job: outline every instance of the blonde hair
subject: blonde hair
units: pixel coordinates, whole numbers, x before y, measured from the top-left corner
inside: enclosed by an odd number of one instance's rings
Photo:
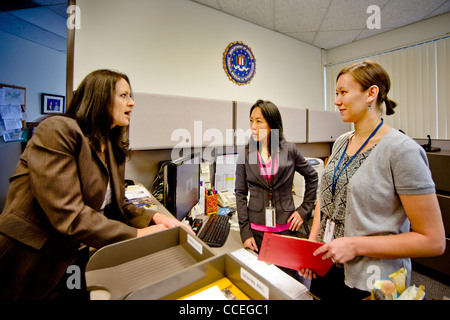
[[[386,106],[386,115],[391,115],[395,113],[394,109],[397,105],[397,103],[387,97],[391,85],[389,75],[383,67],[374,61],[364,60],[363,62],[359,62],[346,67],[341,70],[336,79],[336,82],[341,75],[349,73],[353,76],[355,80],[359,83],[364,91],[369,89],[372,85],[376,85],[379,89],[377,100],[377,107],[381,110],[382,103],[384,102]]]

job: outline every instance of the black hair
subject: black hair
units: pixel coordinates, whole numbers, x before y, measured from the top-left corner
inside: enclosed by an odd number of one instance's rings
[[[278,143],[285,139],[284,138],[282,119],[281,114],[278,108],[275,104],[270,101],[260,99],[250,108],[250,117],[255,107],[259,107],[264,118],[267,122],[271,130],[268,141],[269,142],[268,149],[271,154],[272,148],[272,137],[274,130],[277,130],[278,136]],[[275,145],[279,146],[279,143]]]

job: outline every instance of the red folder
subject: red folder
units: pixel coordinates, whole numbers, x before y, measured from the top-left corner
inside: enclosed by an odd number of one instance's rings
[[[265,232],[257,260],[259,260],[274,264],[274,265],[296,270],[300,270],[306,268],[313,270],[318,275],[324,277],[333,264],[331,259],[322,260],[323,253],[314,257],[313,252],[324,244],[304,239]]]

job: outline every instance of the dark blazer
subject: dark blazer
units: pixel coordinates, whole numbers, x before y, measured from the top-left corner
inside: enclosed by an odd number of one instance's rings
[[[287,220],[296,209],[304,221],[309,218],[315,204],[318,181],[318,174],[300,153],[295,144],[287,142],[283,140],[280,144],[278,158],[278,170],[273,181],[273,204],[276,208],[277,220],[277,224],[286,224]],[[258,161],[256,143],[251,139],[250,142],[245,148],[244,152],[239,154],[238,162],[236,168],[236,176],[235,191],[240,230],[241,238],[243,242],[254,235],[250,227],[250,222],[257,224],[265,225],[265,209],[268,205],[269,184],[261,173]],[[303,202],[298,208],[294,208],[294,203],[292,191],[295,170],[305,177],[305,192]],[[249,200],[247,197],[250,192]]]
[[[125,163],[117,164],[109,142],[106,154],[106,164],[91,145],[89,140],[83,133],[75,120],[62,116],[53,116],[42,121],[29,141],[10,180],[10,186],[5,207],[0,217],[0,299],[39,299],[45,297],[55,286],[78,255],[81,244],[96,248],[119,241],[136,237],[138,228],[146,227],[150,223],[155,211],[138,208],[124,199],[124,177]],[[111,216],[108,217],[99,212],[105,197],[108,179],[112,190]]]

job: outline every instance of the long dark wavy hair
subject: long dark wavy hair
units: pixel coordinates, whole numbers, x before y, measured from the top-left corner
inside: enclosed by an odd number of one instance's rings
[[[118,162],[121,163],[127,159],[130,155],[128,133],[128,126],[114,126],[112,129],[113,121],[112,114],[116,84],[121,79],[125,79],[131,88],[129,79],[125,74],[110,70],[105,69],[101,69],[92,72],[86,76],[74,93],[73,97],[66,111],[66,115],[75,118],[82,131],[90,140],[93,146],[99,151],[102,145],[106,145],[108,139],[111,141],[113,152]]]

